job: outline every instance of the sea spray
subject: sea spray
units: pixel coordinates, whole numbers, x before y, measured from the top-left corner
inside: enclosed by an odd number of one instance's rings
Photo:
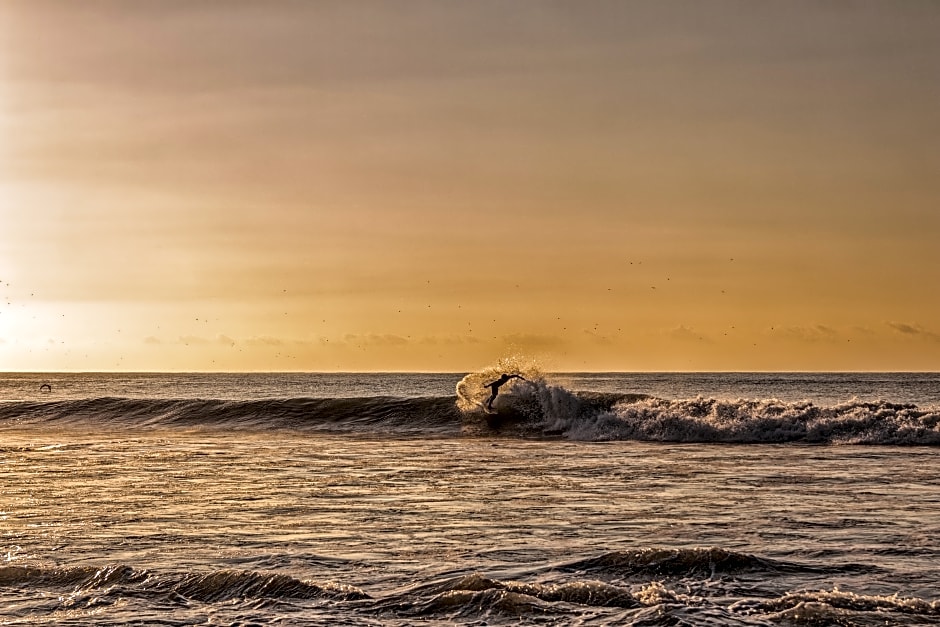
[[[457,406],[462,412],[475,412],[481,410],[485,402],[490,395],[490,391],[486,384],[499,379],[502,374],[513,374],[520,375],[523,379],[513,379],[499,390],[504,399],[512,396],[518,400],[528,398],[529,394],[521,394],[517,392],[524,390],[530,393],[532,386],[546,386],[544,376],[538,364],[530,358],[519,356],[510,356],[499,359],[496,364],[468,374],[456,384]],[[493,405],[498,408],[503,402],[497,398]]]

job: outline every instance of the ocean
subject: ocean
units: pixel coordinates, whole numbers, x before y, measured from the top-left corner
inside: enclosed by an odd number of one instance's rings
[[[489,414],[483,409],[497,369],[453,374],[0,374],[0,624],[285,625],[940,625],[940,373],[867,373],[553,374],[522,364],[501,364],[525,376],[503,385]]]

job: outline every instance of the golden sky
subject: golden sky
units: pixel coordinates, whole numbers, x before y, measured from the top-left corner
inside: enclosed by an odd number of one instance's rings
[[[10,0],[0,4],[0,370],[469,370],[508,354],[531,354],[550,370],[940,370],[940,6],[935,2],[566,1],[250,2]]]

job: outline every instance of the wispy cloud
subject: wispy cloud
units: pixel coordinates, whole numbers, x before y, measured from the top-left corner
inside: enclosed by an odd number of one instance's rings
[[[503,335],[501,341],[507,345],[525,349],[536,350],[542,350],[555,349],[561,347],[565,342],[557,336],[546,334],[520,333]]]
[[[343,337],[343,341],[347,344],[361,346],[402,346],[407,345],[410,341],[408,338],[394,334],[385,334],[368,333],[364,334],[348,334]]]
[[[226,335],[221,334],[213,337],[207,337],[192,335],[187,335],[179,336],[174,340],[165,340],[155,336],[148,336],[143,339],[144,344],[155,346],[179,344],[186,345],[196,345],[203,346],[216,344],[220,345],[233,346],[236,344],[236,340]]]
[[[666,335],[672,339],[680,341],[710,342],[713,341],[704,334],[699,332],[693,328],[680,323],[680,325],[666,331]]]
[[[932,341],[940,341],[940,333],[935,332],[925,328],[919,324],[912,324],[896,322],[886,322],[887,325],[896,332],[904,336],[912,338],[924,339]]]
[[[276,337],[268,336],[256,336],[245,339],[244,344],[251,346],[280,346],[284,344],[284,340]]]
[[[480,344],[483,342],[478,338],[470,335],[466,335],[448,334],[450,335],[426,336],[419,341],[423,344],[433,345],[453,346],[471,344]]]
[[[780,327],[774,327],[769,331],[776,336],[804,342],[812,342],[833,341],[840,338],[840,333],[834,328],[821,324],[813,325],[796,325]]]

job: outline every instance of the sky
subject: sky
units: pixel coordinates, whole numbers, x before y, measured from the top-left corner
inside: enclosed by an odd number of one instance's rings
[[[600,1],[243,1],[7,0],[0,4],[0,371],[466,371],[514,354],[559,371],[940,370],[940,4],[932,1]]]

